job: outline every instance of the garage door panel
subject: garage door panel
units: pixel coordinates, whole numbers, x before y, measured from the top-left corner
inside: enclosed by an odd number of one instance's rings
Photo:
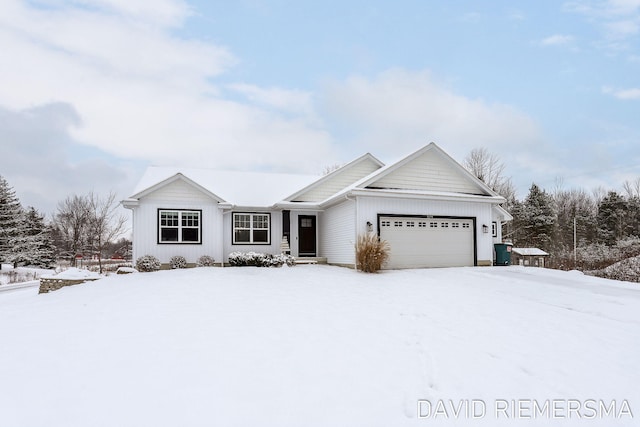
[[[475,258],[474,251],[473,219],[401,217],[384,217],[380,217],[380,236],[390,244],[390,257],[386,268],[411,268],[434,267],[473,266]]]

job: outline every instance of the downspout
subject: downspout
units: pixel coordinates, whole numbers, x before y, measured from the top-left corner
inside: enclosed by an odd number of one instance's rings
[[[346,200],[355,202],[355,216],[354,239],[354,267],[355,271],[358,271],[357,259],[356,252],[355,254],[356,249],[355,248],[357,244],[358,234],[358,224],[359,220],[358,211],[358,201],[357,197],[354,199],[350,199],[348,194],[345,194],[345,198]]]
[[[225,264],[224,257],[225,259],[224,246],[225,248],[224,242],[225,236],[224,238],[225,229],[224,225],[225,215],[232,213],[234,206],[232,205],[227,208],[223,207],[221,208],[222,212],[222,218],[221,227],[222,231],[221,235],[222,237],[220,240],[222,259],[221,260],[221,267],[225,268]],[[233,234],[233,218],[230,219],[231,223],[231,231]],[[227,209],[229,210],[224,210]]]

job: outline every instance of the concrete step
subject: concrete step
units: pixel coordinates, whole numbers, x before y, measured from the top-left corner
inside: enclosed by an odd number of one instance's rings
[[[327,258],[325,257],[298,257],[295,262],[302,265],[305,264],[327,264]]]

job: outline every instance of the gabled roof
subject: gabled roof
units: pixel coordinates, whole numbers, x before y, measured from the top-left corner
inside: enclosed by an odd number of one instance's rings
[[[502,203],[504,199],[452,158],[433,142],[397,162],[381,168],[341,191],[326,199],[320,205],[327,206],[339,199],[353,192],[370,190],[382,194],[389,194],[393,193],[420,196],[427,196],[440,198],[463,197],[476,200],[484,199],[493,203]],[[404,188],[400,186],[389,186],[390,180],[386,182],[384,180],[408,165],[429,153],[434,154],[446,164],[448,169],[457,174],[458,178],[468,186],[469,192],[453,191],[449,189],[449,183],[429,189],[428,176],[426,185],[405,185]],[[429,168],[424,168],[426,173],[430,173]]]
[[[148,169],[143,178],[138,184],[138,188],[143,188],[130,197],[130,199],[140,199],[154,192],[161,188],[165,187],[178,181],[182,181],[190,185],[218,202],[224,202],[226,201],[209,190],[186,176],[180,172],[178,172],[165,178],[146,188],[141,184],[145,178],[152,180],[148,175],[155,175],[155,171],[151,171]]]
[[[444,161],[452,173],[456,175],[462,185],[459,185],[463,191],[469,189],[468,194],[474,194],[492,196],[498,196],[495,192],[452,158],[433,142],[389,166],[379,169],[357,185],[361,188],[394,188],[408,190],[451,191],[451,178],[444,184],[437,181],[437,176],[440,172],[424,165],[419,161],[430,160],[427,156]],[[419,172],[423,174],[421,183],[401,183],[399,179],[395,183],[392,178],[394,174],[398,175],[402,168],[408,168],[413,163],[421,167]]]
[[[217,202],[242,207],[273,207],[305,209],[323,209],[352,194],[392,197],[430,198],[446,200],[464,200],[496,204],[504,202],[503,198],[459,164],[433,142],[395,163],[387,166],[368,153],[325,176],[271,173],[218,171],[209,169],[168,167],[149,167],[138,184],[133,196],[125,201],[133,207],[139,199],[179,180],[190,185]],[[506,220],[511,220],[510,215],[498,206],[498,213]]]
[[[138,184],[131,199],[139,199],[179,179],[188,183],[209,196],[215,201],[229,203],[236,206],[253,207],[268,207],[272,205],[294,191],[318,179],[318,175],[305,175],[274,173],[244,172],[232,171],[220,171],[208,169],[196,168],[160,167],[152,166],[147,169]]]
[[[366,154],[333,171],[284,199],[286,201],[321,201],[368,175],[373,171],[385,166],[382,162],[369,153]]]

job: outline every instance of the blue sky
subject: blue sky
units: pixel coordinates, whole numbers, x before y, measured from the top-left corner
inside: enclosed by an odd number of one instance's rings
[[[0,159],[0,172],[18,192],[22,202],[50,212],[67,194],[114,190],[126,197],[147,164],[184,164],[214,168],[319,173],[327,165],[345,163],[367,151],[389,163],[433,141],[461,162],[472,148],[485,147],[502,158],[522,197],[533,181],[550,190],[561,180],[564,187],[621,189],[624,180],[635,180],[640,174],[640,0],[515,2],[511,1],[274,1],[90,0],[4,0],[0,6],[0,137],[5,153]]]

